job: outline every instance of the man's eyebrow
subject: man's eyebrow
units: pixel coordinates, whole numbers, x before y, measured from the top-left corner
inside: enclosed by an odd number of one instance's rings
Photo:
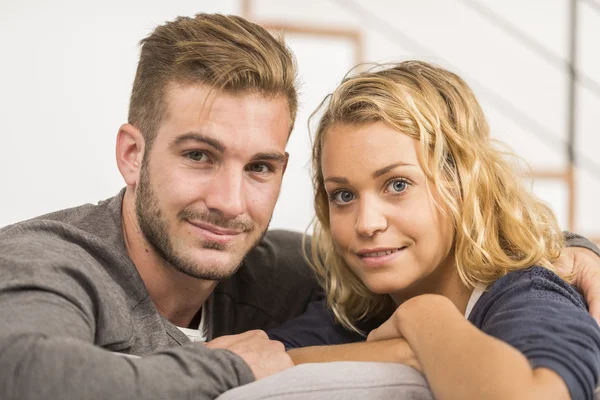
[[[171,149],[175,147],[186,141],[191,141],[203,143],[209,145],[217,150],[222,153],[226,150],[226,146],[220,141],[197,132],[189,132],[179,136],[172,141],[170,145]]]
[[[408,166],[415,167],[413,166],[415,165],[402,162],[398,162],[387,166],[382,168],[375,171],[372,175],[373,178],[377,178],[400,166]]]
[[[253,161],[273,161],[280,164],[284,164],[287,161],[288,157],[286,154],[278,152],[262,152],[254,155],[252,158]]]

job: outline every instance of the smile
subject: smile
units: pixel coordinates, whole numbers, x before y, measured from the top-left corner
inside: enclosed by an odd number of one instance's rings
[[[394,260],[406,249],[406,246],[398,248],[389,248],[367,249],[360,251],[356,253],[360,260],[363,266],[370,268],[384,267]]]
[[[199,236],[206,240],[215,242],[223,244],[227,244],[233,240],[239,235],[244,233],[240,231],[222,228],[214,225],[201,222],[193,222],[188,220],[187,222],[191,225]]]
[[[404,247],[400,248],[396,248],[383,250],[369,251],[362,251],[358,253],[358,256],[362,258],[376,257],[380,257],[392,254],[404,249]]]

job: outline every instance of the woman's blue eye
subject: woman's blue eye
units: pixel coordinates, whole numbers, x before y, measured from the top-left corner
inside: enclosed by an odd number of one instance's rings
[[[339,203],[347,203],[353,200],[354,196],[351,192],[347,191],[340,191],[336,193],[335,193],[333,197],[334,200]]]
[[[199,151],[192,151],[186,154],[186,156],[190,159],[194,161],[205,161],[205,158],[209,158],[208,157],[205,152]]]
[[[404,180],[394,180],[389,183],[387,189],[388,190],[393,192],[400,193],[406,190],[408,186],[408,183]]]

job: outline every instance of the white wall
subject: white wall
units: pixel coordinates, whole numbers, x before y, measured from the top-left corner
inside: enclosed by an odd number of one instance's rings
[[[22,0],[0,2],[0,114],[0,226],[51,211],[113,196],[124,185],[115,163],[114,150],[116,134],[120,125],[126,121],[129,94],[135,73],[138,54],[137,43],[157,25],[180,14],[189,15],[199,11],[239,13],[238,1],[219,1],[219,6],[214,6],[212,1],[183,1],[170,2],[133,0],[122,1],[106,0],[99,2],[72,0]]]
[[[18,2],[0,2],[0,107],[2,111],[0,121],[0,226],[57,209],[99,200],[114,195],[123,185],[114,161],[114,142],[118,128],[126,119],[128,100],[138,55],[137,42],[159,24],[178,15],[191,15],[199,11],[233,13],[241,12],[241,1],[178,0],[169,2],[133,0],[101,2],[25,0]],[[566,163],[565,152],[531,133],[532,129],[510,119],[496,105],[490,92],[495,93],[560,141],[566,138],[567,115],[566,110],[567,74],[529,50],[524,42],[511,36],[491,23],[465,0],[362,0],[355,2],[336,0],[255,0],[253,10],[256,19],[355,28],[363,31],[367,61],[384,61],[420,58],[439,63],[455,70],[473,86],[485,109],[494,135],[507,141],[535,168],[562,168]],[[312,215],[312,195],[308,176],[309,144],[305,120],[321,98],[335,87],[353,62],[355,50],[348,41],[333,39],[318,39],[304,35],[291,35],[287,40],[297,55],[303,83],[300,114],[288,150],[292,157],[272,226],[304,230]],[[566,59],[568,52],[568,0],[482,0],[476,3],[486,6],[539,43],[558,58]],[[582,71],[600,83],[600,11],[580,0],[579,63]],[[600,144],[600,98],[582,87],[578,96],[577,150],[593,161]],[[595,205],[600,197],[600,173],[578,172],[578,202],[577,231],[591,235],[600,235],[600,213]],[[553,205],[562,224],[566,227],[566,191],[561,182],[536,182],[536,191]],[[353,9],[354,2],[368,10]]]

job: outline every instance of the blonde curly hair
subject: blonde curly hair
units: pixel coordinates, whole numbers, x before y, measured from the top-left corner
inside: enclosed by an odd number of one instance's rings
[[[539,265],[557,272],[550,262],[558,257],[565,242],[552,210],[524,186],[515,166],[509,161],[510,152],[501,150],[498,142],[490,138],[488,126],[481,108],[470,88],[459,76],[442,68],[421,61],[405,61],[390,67],[377,66],[357,75],[347,77],[333,93],[328,95],[314,114],[322,112],[313,140],[312,157],[315,219],[309,259],[327,291],[329,304],[338,320],[346,327],[360,332],[356,324],[367,318],[387,318],[395,306],[389,296],[372,293],[338,254],[331,234],[328,197],[325,190],[321,162],[323,147],[328,131],[336,124],[360,125],[381,122],[419,141],[420,164],[428,178],[437,189],[444,204],[437,206],[450,214],[455,230],[453,249],[456,267],[464,285],[470,288],[480,285],[488,285],[511,271]]]

